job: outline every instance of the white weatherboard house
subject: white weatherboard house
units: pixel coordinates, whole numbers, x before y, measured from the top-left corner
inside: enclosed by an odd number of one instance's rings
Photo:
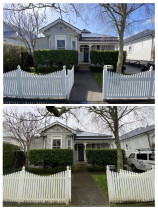
[[[127,38],[124,41],[124,49],[127,53],[127,57],[126,59],[130,61],[146,61],[150,62],[153,61],[153,50],[155,47],[155,30],[146,30],[144,31],[143,31]]]
[[[40,137],[36,138],[32,143],[30,146],[30,150],[35,149],[53,149],[57,148],[68,149],[73,149],[74,151],[74,161],[86,161],[86,156],[85,151],[87,148],[91,148],[102,149],[111,148],[111,143],[114,142],[114,138],[110,135],[102,134],[87,132],[79,130],[75,130],[61,123],[57,122],[56,122],[52,124],[43,129],[39,130]]]
[[[116,148],[113,136],[104,134],[102,134],[87,132],[80,130],[75,130],[61,123],[57,122],[56,122],[44,128],[39,130],[39,132],[40,136],[37,138],[31,143],[30,150],[35,149],[51,149],[56,148],[69,149],[67,148],[73,149],[74,153],[74,162],[79,161],[86,161],[86,155],[85,151],[87,148],[104,149],[111,149]],[[125,150],[127,157],[131,151],[138,149],[146,148],[150,148],[153,142],[155,142],[155,130],[154,125],[143,128],[139,128],[121,136],[120,135],[121,148]]]
[[[79,63],[85,62],[89,63],[90,61],[90,51],[93,50],[117,50],[118,48],[118,44],[119,40],[118,37],[110,36],[101,34],[93,33],[85,29],[81,30],[70,24],[61,19],[57,19],[57,20],[53,22],[38,31],[44,35],[44,37],[42,37],[38,38],[36,45],[36,49],[60,49],[73,50],[77,50],[79,54]]]

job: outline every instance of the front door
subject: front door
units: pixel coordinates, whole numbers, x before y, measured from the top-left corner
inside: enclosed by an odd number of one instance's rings
[[[80,161],[84,161],[84,145],[83,144],[79,144],[78,147],[78,160]]]
[[[84,62],[89,62],[89,48],[84,48]]]

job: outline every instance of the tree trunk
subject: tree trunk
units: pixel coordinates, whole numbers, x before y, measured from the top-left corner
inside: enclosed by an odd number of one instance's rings
[[[119,37],[119,51],[117,65],[116,72],[120,74],[122,74],[123,59],[123,36],[122,31]]]

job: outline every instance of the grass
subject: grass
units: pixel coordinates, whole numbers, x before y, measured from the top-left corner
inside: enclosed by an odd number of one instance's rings
[[[106,174],[93,174],[92,176],[95,180],[99,186],[104,192],[106,195],[107,197],[108,195],[108,189],[107,182],[107,178]]]
[[[103,81],[103,74],[101,73],[94,73],[94,77],[96,78],[98,84],[102,91],[102,89],[103,83],[102,85]]]

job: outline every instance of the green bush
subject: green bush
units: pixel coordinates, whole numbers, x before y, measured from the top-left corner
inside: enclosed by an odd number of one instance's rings
[[[36,65],[43,65],[50,66],[57,65],[59,67],[63,67],[63,65],[70,66],[79,64],[78,63],[78,51],[74,50],[52,50],[48,49],[46,50],[36,50],[34,53],[34,58]]]
[[[115,149],[87,149],[86,151],[87,163],[92,164],[94,166],[104,166],[106,169],[106,165],[117,165],[117,150]],[[123,156],[124,162],[125,160],[125,152],[126,151],[122,150]]]
[[[104,65],[115,65],[117,64],[118,56],[118,51],[110,50],[100,51],[102,50],[92,50],[91,52],[90,50],[90,55],[91,63],[96,65],[99,64],[103,66]],[[126,57],[126,51],[122,52],[124,53],[124,59],[123,63],[125,63]]]
[[[39,149],[37,150],[31,150],[29,153],[29,161],[31,165],[47,167],[50,167],[55,168],[60,166],[64,167],[68,165],[72,165],[73,163],[73,150],[69,149]]]
[[[16,70],[18,65],[22,66],[22,57],[21,53],[24,51],[26,51],[26,48],[22,46],[20,46],[8,44],[4,43],[6,44],[3,44],[3,71],[6,72],[14,70]]]
[[[89,166],[87,168],[89,173],[90,172],[106,172],[106,165],[105,167],[97,166]]]
[[[21,167],[25,164],[25,156],[23,151],[20,151],[20,147],[10,144],[6,143],[3,143],[3,169],[4,173],[8,173],[13,171],[17,171],[15,170]]]
[[[52,168],[29,168],[25,170],[27,171],[34,174],[41,175],[48,175],[58,173],[66,170],[66,167],[64,167],[58,166],[60,167]]]

